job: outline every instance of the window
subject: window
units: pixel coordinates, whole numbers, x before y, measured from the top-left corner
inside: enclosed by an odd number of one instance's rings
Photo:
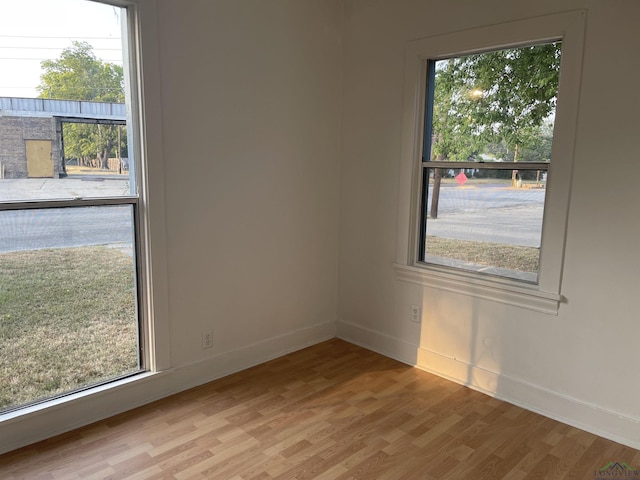
[[[407,49],[406,62],[399,235],[396,270],[399,279],[555,314],[561,301],[561,281],[565,228],[568,212],[582,51],[583,11],[499,25],[411,42]]]
[[[83,0],[26,0],[4,4],[2,13],[13,21],[3,31],[0,95],[0,314],[0,414],[143,372],[149,368],[143,309],[142,225],[140,151],[132,91],[135,53],[127,37],[131,23],[125,8]]]
[[[439,60],[428,60],[427,67],[424,148],[422,155],[422,200],[420,224],[419,261],[426,263],[512,278],[536,284],[537,279],[547,176],[551,155],[561,51],[560,41],[549,44],[520,47]]]

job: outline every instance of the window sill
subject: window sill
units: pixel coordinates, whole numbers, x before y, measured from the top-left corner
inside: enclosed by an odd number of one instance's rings
[[[453,272],[433,266],[416,267],[399,264],[395,264],[396,279],[402,281],[492,301],[523,308],[550,315],[557,315],[560,303],[564,300],[562,295],[550,292],[541,291],[538,286],[529,286],[501,279],[483,278],[472,273],[464,272]]]
[[[56,410],[74,403],[74,402],[93,401],[97,398],[106,393],[112,393],[118,389],[129,386],[134,383],[145,381],[158,376],[163,372],[156,372],[142,371],[118,380],[112,381],[49,399],[20,408],[14,409],[0,414],[0,424],[19,420],[27,416],[40,415],[50,410]]]

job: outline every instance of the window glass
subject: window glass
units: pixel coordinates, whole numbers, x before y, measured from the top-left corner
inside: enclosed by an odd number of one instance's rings
[[[538,274],[547,179],[552,147],[560,63],[560,42],[495,51],[428,62],[427,100],[422,170],[423,180],[419,258],[423,262],[536,283]]]
[[[0,47],[0,129],[2,144],[0,151],[0,200],[32,200],[101,197],[107,192],[109,196],[136,195],[135,164],[131,146],[125,86],[129,68],[126,47],[126,9],[83,0],[3,2],[3,18],[12,20],[3,25]]]
[[[128,86],[129,64],[126,9],[86,0],[26,0],[3,3],[3,28],[0,37],[0,189],[0,387],[0,413],[138,373],[145,368],[138,305],[139,286],[136,239],[139,211],[134,142]]]
[[[141,367],[139,355],[135,270],[134,266],[133,209],[131,205],[52,208],[0,211],[0,306],[0,354],[2,358],[0,369],[0,410],[12,408],[137,372]]]

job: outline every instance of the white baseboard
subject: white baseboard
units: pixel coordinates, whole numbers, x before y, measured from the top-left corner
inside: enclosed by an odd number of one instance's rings
[[[259,364],[272,359],[335,337],[335,322],[328,322],[267,339],[260,342],[214,356],[197,363],[156,373],[147,373],[84,392],[80,392],[66,397],[0,416],[0,454],[58,435],[149,403],[154,401]]]
[[[495,372],[431,351],[379,332],[345,322],[338,322],[336,337],[374,351],[499,399],[572,426],[636,449],[640,449],[640,419],[574,398],[519,379]]]

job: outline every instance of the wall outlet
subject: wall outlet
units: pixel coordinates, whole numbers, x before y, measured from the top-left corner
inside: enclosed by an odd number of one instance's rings
[[[204,349],[211,348],[213,345],[213,331],[211,330],[207,330],[202,333],[202,348]]]
[[[421,307],[418,305],[411,305],[411,321],[416,323],[420,323],[421,321]]]

